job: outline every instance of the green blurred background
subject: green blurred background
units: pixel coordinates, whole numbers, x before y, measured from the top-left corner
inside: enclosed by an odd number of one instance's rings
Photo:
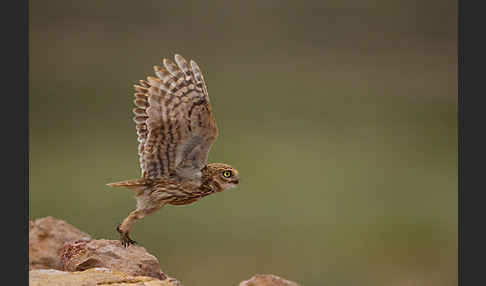
[[[136,224],[133,237],[159,258],[163,271],[187,285],[235,285],[257,273],[273,273],[308,286],[333,285],[457,285],[457,51],[456,2],[407,0],[344,1],[31,1],[30,9],[30,219],[51,215],[66,220],[96,238],[119,239],[114,227],[136,206],[131,191],[109,189],[105,183],[139,177],[136,135],[131,116],[133,83],[153,73],[152,66],[177,53],[197,61],[204,72],[220,134],[210,154],[210,162],[227,162],[241,170],[242,182],[238,188],[208,197],[193,205],[167,207]]]

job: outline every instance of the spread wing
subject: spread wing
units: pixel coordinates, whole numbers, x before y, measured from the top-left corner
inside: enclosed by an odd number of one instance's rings
[[[142,176],[146,178],[157,178],[166,177],[182,179],[198,179],[200,175],[200,170],[205,166],[211,146],[217,137],[218,131],[214,117],[211,111],[210,102],[202,73],[198,65],[193,61],[187,62],[182,56],[175,54],[175,63],[167,59],[163,60],[163,66],[154,66],[156,77],[148,77],[135,86],[135,103],[136,107],[133,111],[139,142],[138,150]]]

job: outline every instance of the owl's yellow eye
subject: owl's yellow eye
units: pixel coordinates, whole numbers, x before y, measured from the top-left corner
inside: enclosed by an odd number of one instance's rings
[[[232,176],[232,172],[230,171],[224,171],[223,174],[224,177],[227,178],[231,177]]]

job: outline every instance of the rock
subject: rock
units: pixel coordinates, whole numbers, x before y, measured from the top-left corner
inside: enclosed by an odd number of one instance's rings
[[[245,281],[243,281],[238,285],[241,286],[300,286],[300,284],[282,278],[275,275],[269,274],[257,274],[250,279]]]
[[[181,286],[180,282],[173,278],[168,277],[161,271],[159,262],[156,257],[146,251],[144,247],[133,245],[127,248],[123,247],[118,240],[94,240],[90,236],[64,221],[51,217],[46,217],[29,222],[29,286],[36,286],[50,285],[57,286],[88,286],[103,285],[107,286],[136,285],[141,286],[145,285],[156,286]],[[286,280],[275,275],[267,274],[258,274],[248,280],[240,282],[239,286],[301,286],[298,283]]]
[[[49,216],[44,218],[38,219],[34,221],[29,221],[29,270],[34,269],[53,269],[62,270],[62,267],[60,259],[60,252],[62,249],[65,242],[87,239],[88,240],[92,238],[90,236],[64,221]]]
[[[92,268],[87,270],[78,272],[67,272],[51,269],[43,269],[31,270],[29,273],[29,286],[93,286],[97,285],[114,286],[128,286],[132,285],[143,286],[180,286],[177,281],[172,281],[169,279],[162,281],[155,278],[143,276],[131,276],[125,273],[105,268]]]
[[[59,270],[71,272],[82,271],[92,268],[106,268],[118,271],[133,276],[145,276],[155,278],[161,280],[168,280],[179,283],[175,279],[169,278],[161,271],[159,263],[156,257],[147,252],[144,248],[136,245],[132,245],[128,248],[122,247],[119,241],[111,240],[93,240],[90,236],[64,221],[51,217],[46,217],[33,221],[29,221],[29,270],[40,269],[52,269],[49,271]]]
[[[61,259],[64,271],[82,271],[90,268],[99,267],[107,268],[123,272],[129,275],[136,276],[147,276],[164,280],[168,277],[162,272],[157,258],[151,254],[147,252],[145,248],[137,245],[132,245],[128,248],[122,247],[120,241],[101,239],[103,240],[78,241],[66,243],[61,254]]]

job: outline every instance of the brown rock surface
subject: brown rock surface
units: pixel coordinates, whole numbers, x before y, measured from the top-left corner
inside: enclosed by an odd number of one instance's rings
[[[122,247],[120,242],[116,240],[93,240],[90,236],[64,221],[51,217],[46,217],[29,222],[29,286],[36,286],[50,285],[81,286],[99,285],[112,286],[130,285],[173,286],[182,286],[176,279],[167,277],[160,269],[159,263],[156,257],[147,252],[145,248],[137,245],[132,245],[127,248]],[[258,274],[248,280],[240,282],[239,286],[300,286],[300,284],[269,274]]]
[[[66,272],[50,269],[43,269],[31,270],[29,273],[29,286],[109,286],[128,286],[132,285],[143,286],[180,286],[177,281],[171,281],[171,279],[167,279],[163,281],[152,277],[136,276],[131,276],[119,271],[107,269],[108,268],[93,268],[79,272]]]
[[[64,266],[62,270],[67,271],[82,271],[91,268],[98,267],[102,267],[120,271],[133,276],[147,276],[157,278],[164,281],[167,278],[161,270],[160,265],[157,258],[151,254],[147,252],[145,248],[136,245],[132,245],[128,248],[122,247],[120,241],[104,240],[77,241],[66,243],[62,252],[61,259]]]
[[[92,238],[90,236],[64,221],[49,216],[44,218],[38,219],[34,221],[29,221],[29,269],[62,269],[60,258],[60,252],[62,249],[65,242]]]
[[[243,281],[238,285],[241,286],[300,286],[300,284],[282,278],[275,275],[269,274],[257,274],[250,279],[245,281]]]

